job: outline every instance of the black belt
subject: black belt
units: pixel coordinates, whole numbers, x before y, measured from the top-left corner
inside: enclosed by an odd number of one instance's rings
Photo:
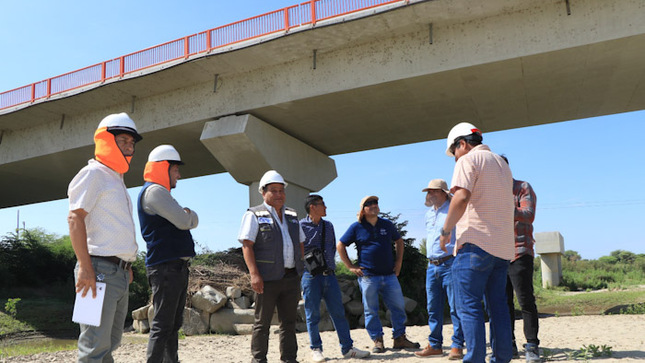
[[[285,274],[292,273],[297,273],[296,268],[285,268]]]
[[[327,276],[334,275],[335,273],[335,271],[330,269],[326,269],[328,270],[324,270],[322,273],[323,276]]]
[[[127,270],[131,268],[132,264],[132,262],[127,262],[115,256],[97,256],[91,255],[91,257],[92,257],[104,260],[111,262],[115,264],[119,267],[125,270]]]
[[[455,256],[451,255],[449,255],[438,259],[432,260],[428,260],[429,263],[434,265],[436,266],[440,265],[445,262],[453,258]]]

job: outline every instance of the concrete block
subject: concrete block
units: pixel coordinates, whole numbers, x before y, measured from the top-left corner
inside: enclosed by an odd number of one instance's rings
[[[557,232],[542,232],[534,234],[535,241],[535,252],[540,254],[557,253],[562,254],[565,252],[564,245],[564,241],[563,237],[560,233],[556,231]]]

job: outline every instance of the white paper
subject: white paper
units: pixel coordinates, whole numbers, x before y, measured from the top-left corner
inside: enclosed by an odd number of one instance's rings
[[[85,297],[82,297],[82,291],[77,293],[73,313],[72,321],[77,323],[95,326],[100,326],[101,320],[102,308],[105,295],[106,285],[104,282],[96,282],[96,298],[93,298],[91,288],[87,293]]]

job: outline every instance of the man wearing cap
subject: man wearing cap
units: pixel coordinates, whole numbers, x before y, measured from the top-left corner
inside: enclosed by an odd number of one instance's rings
[[[419,343],[414,343],[408,340],[405,334],[405,322],[407,317],[405,312],[403,294],[397,277],[400,273],[404,250],[404,242],[393,223],[378,216],[380,211],[378,203],[379,198],[375,196],[366,196],[361,201],[358,216],[358,222],[354,222],[340,239],[337,245],[337,250],[341,259],[351,272],[357,275],[362,294],[365,316],[365,324],[367,332],[375,344],[372,353],[384,353],[383,330],[379,316],[379,294],[391,313],[391,318],[394,349],[412,348],[416,349],[420,347]],[[352,263],[348,256],[346,247],[353,243],[357,245],[358,265]],[[393,241],[395,245],[396,259],[392,258],[392,245]]]
[[[132,211],[132,206],[122,175],[127,172],[134,152],[135,143],[142,139],[134,123],[126,113],[108,115],[101,121],[94,135],[95,149],[95,157],[88,162],[71,181],[68,188],[69,204],[68,220],[71,243],[76,255],[75,280],[76,291],[84,297],[91,291],[92,297],[96,297],[97,281],[105,282],[106,286],[99,327],[81,324],[78,342],[79,351],[78,362],[91,362],[112,361],[112,353],[120,344],[128,306],[129,284],[132,280],[131,262],[136,259],[137,249]]]
[[[150,334],[147,350],[147,362],[178,362],[178,332],[182,325],[189,277],[188,260],[195,255],[193,238],[189,230],[198,226],[198,215],[188,208],[182,208],[169,192],[175,187],[180,176],[179,167],[183,163],[177,150],[172,145],[160,145],[150,152],[144,171],[145,183],[139,195],[138,206],[138,213],[142,235],[147,244],[146,265],[148,281],[151,287],[154,311],[154,317],[151,323]]]
[[[331,222],[322,219],[326,214],[326,206],[321,196],[313,194],[308,196],[305,200],[305,209],[307,213],[307,217],[300,220],[300,224],[306,236],[306,240],[304,245],[305,253],[318,248],[323,256],[326,267],[324,271],[317,273],[305,270],[302,280],[302,286],[307,328],[310,339],[310,347],[312,351],[312,361],[320,362],[325,361],[318,326],[320,319],[320,302],[324,299],[340,342],[341,354],[346,358],[367,358],[371,353],[353,347],[353,342],[350,335],[349,325],[345,317],[345,312],[342,300],[342,294],[335,275],[335,235],[334,228]]]
[[[442,329],[443,325],[444,305],[447,297],[449,303],[451,320],[453,325],[453,332],[451,348],[448,358],[452,360],[463,359],[464,338],[459,317],[456,312],[451,269],[453,262],[453,252],[456,234],[452,233],[450,243],[446,246],[447,252],[440,247],[440,230],[444,223],[448,212],[451,198],[446,182],[442,179],[434,179],[421,191],[426,192],[425,205],[431,208],[426,212],[425,219],[427,236],[426,245],[428,264],[426,279],[428,322],[430,333],[428,338],[429,342],[425,349],[414,354],[420,357],[443,355],[442,346],[443,342]]]
[[[515,255],[509,266],[506,289],[507,293],[507,301],[510,314],[513,342],[513,358],[519,358],[514,331],[515,321],[515,310],[513,298],[515,292],[522,312],[524,334],[527,342],[525,346],[525,358],[527,362],[540,362],[538,333],[539,327],[538,311],[536,306],[533,288],[534,241],[533,234],[533,222],[535,217],[536,203],[536,195],[531,185],[525,181],[513,179],[514,214]],[[508,163],[507,156],[500,156]]]
[[[453,284],[457,309],[466,341],[467,351],[463,362],[484,362],[486,355],[486,338],[483,309],[481,303],[484,299],[490,319],[491,342],[492,352],[491,362],[509,362],[512,357],[512,340],[509,314],[506,302],[506,279],[509,262],[514,256],[512,174],[507,164],[499,155],[492,153],[487,145],[482,144],[482,133],[470,123],[464,122],[453,127],[448,136],[446,154],[455,158],[456,162],[450,190],[453,196],[448,213],[441,230],[440,246],[446,252],[456,225],[456,236],[455,257],[452,268]]]
[[[251,344],[252,362],[256,363],[267,362],[269,330],[274,311],[277,307],[280,324],[280,362],[292,363],[297,362],[297,344],[295,330],[298,303],[300,298],[300,278],[304,269],[303,261],[305,236],[300,226],[295,210],[284,206],[286,181],[275,170],[265,172],[259,183],[259,191],[262,195],[264,202],[257,206],[249,208],[243,216],[238,238],[242,245],[243,255],[250,274],[252,288],[256,293],[254,323]]]

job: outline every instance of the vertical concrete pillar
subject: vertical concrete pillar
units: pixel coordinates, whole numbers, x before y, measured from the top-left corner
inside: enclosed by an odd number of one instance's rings
[[[561,257],[564,253],[564,241],[562,235],[558,232],[543,232],[534,234],[535,240],[535,252],[539,253],[541,258],[542,282],[543,288],[559,286],[562,278],[562,270]]]
[[[320,190],[336,178],[337,174],[334,160],[314,148],[249,114],[238,116],[228,116],[205,124],[200,140],[236,181],[249,186],[249,206],[261,204],[262,198],[258,190],[259,180],[267,170],[277,170],[289,184],[286,190],[286,205],[296,209],[300,217],[304,216],[304,199],[310,192]]]

